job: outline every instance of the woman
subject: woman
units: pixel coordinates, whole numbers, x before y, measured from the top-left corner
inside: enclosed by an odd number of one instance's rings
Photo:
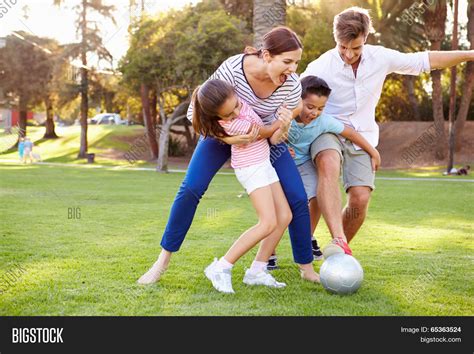
[[[258,51],[253,49],[227,59],[210,78],[224,80],[231,84],[240,98],[248,103],[251,108],[258,114],[264,124],[270,124],[276,119],[281,120],[283,129],[288,129],[292,118],[299,113],[301,86],[298,77],[295,73],[302,54],[302,45],[296,34],[286,27],[277,27],[264,36],[262,49]],[[199,201],[207,189],[209,184],[216,173],[230,157],[232,144],[244,144],[252,142],[257,138],[258,129],[254,129],[250,134],[219,139],[208,137],[200,140],[195,150],[184,179],[173,204],[167,226],[161,242],[162,250],[156,262],[139,280],[139,284],[148,284],[156,282],[167,269],[172,253],[178,251],[191,224]],[[309,214],[305,192],[301,178],[285,143],[271,145],[271,162],[277,173],[292,212],[293,218],[289,226],[289,230],[294,260],[299,266],[303,278],[318,283],[320,278],[311,265],[313,260]],[[264,254],[273,252],[272,245],[264,240],[260,244],[259,252]],[[192,103],[188,110],[188,118],[191,119],[193,108]]]

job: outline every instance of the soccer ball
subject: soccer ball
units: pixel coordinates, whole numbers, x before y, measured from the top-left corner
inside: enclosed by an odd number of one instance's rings
[[[354,257],[341,253],[343,254],[335,254],[326,259],[320,269],[320,275],[321,283],[326,290],[333,293],[342,294],[350,294],[356,292],[362,284],[363,278],[363,270],[359,262]]]

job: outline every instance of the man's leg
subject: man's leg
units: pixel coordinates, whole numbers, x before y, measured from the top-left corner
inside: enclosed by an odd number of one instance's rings
[[[344,153],[343,176],[344,188],[348,194],[347,204],[343,210],[342,215],[344,230],[348,242],[352,240],[364,222],[367,212],[372,190],[375,189],[375,174],[372,170],[371,159],[367,152],[363,150],[356,150],[350,141],[344,141]]]
[[[344,231],[347,238],[347,242],[350,242],[356,234],[362,225],[365,219],[371,195],[371,188],[364,186],[357,186],[349,188],[348,193],[348,200],[347,204],[344,209],[342,214]]]
[[[341,195],[339,181],[342,155],[341,151],[342,147],[337,137],[332,134],[323,134],[315,140],[311,146],[311,155],[317,168],[318,175],[317,202],[325,221],[333,238],[339,237],[345,240],[345,236],[340,215],[342,207]]]
[[[321,215],[321,211],[318,205],[317,198],[312,198],[309,202],[310,219],[311,223],[311,235],[314,237],[315,230],[319,222]]]

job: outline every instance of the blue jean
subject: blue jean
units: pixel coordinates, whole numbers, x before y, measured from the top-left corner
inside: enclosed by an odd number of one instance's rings
[[[218,171],[231,156],[231,146],[223,143],[213,138],[208,137],[199,141],[192,157],[185,177],[181,185],[171,209],[167,225],[160,245],[166,250],[172,252],[178,251],[191,225],[198,203],[206,191],[212,179]],[[307,202],[307,198],[302,181],[295,164],[284,143],[276,145],[271,145],[271,162],[276,171],[292,212],[293,218],[289,226],[289,231],[294,261],[299,264],[307,264],[313,262],[309,213]]]

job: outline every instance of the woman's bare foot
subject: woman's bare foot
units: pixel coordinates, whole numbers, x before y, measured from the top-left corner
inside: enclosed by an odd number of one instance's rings
[[[160,254],[157,260],[149,270],[145,274],[141,276],[137,282],[143,285],[152,284],[159,281],[164,273],[165,273],[169,263],[171,255],[171,252],[167,251],[163,249]]]
[[[312,263],[308,264],[302,265],[301,264],[299,265],[300,269],[301,276],[302,278],[311,282],[320,283],[320,278],[319,274],[315,272],[313,268]]]

